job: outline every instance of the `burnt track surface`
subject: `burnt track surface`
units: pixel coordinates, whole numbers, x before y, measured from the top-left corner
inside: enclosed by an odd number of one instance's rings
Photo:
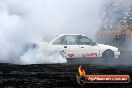
[[[78,64],[53,64],[41,65],[43,64],[35,65],[18,65],[4,64],[0,64],[0,88],[21,88],[48,88],[46,87],[51,88],[72,88],[76,87],[78,88],[82,87],[91,88],[104,88],[102,87],[109,88],[132,88],[132,84],[131,82],[128,84],[87,84],[84,86],[79,86],[76,81],[76,76],[77,70],[80,65]],[[109,66],[100,66],[87,64],[83,64],[83,65],[85,69],[88,74],[129,74],[132,78],[132,67],[130,66],[117,66],[113,67]]]
[[[87,84],[83,86],[79,86],[76,81],[76,76],[78,69],[78,67],[82,64],[85,69],[87,74],[119,74],[130,75],[131,79],[132,77],[132,57],[131,52],[123,52],[120,57],[119,59],[104,60],[96,58],[97,59],[80,59],[64,64],[44,64],[26,65],[22,65],[4,64],[0,64],[0,88],[78,88],[82,87],[89,88],[132,88],[132,81],[129,82],[131,83],[125,84]]]

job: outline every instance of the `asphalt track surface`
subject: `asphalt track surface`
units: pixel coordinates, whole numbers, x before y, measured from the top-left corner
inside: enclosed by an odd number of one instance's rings
[[[87,74],[119,74],[130,75],[131,79],[132,78],[132,57],[131,52],[123,52],[119,59],[105,60],[99,58],[95,58],[91,59],[92,58],[86,59],[82,59],[72,60],[72,62],[70,62],[63,64],[43,64],[25,65],[17,65],[2,63],[0,65],[0,88],[81,88],[79,87],[86,88],[132,88],[132,80],[129,82],[131,83],[121,84],[87,84],[83,86],[78,85],[76,79],[76,75],[78,72],[78,67],[82,64],[85,69]]]

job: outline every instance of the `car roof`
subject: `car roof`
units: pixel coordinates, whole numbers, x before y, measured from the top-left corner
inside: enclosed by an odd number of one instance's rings
[[[57,34],[57,37],[51,41],[51,43],[55,41],[57,39],[63,36],[68,35],[74,35],[72,36],[77,35],[82,35],[80,34]],[[85,36],[87,35],[83,35],[81,36]]]
[[[82,35],[80,34],[56,34],[60,36],[67,35]]]

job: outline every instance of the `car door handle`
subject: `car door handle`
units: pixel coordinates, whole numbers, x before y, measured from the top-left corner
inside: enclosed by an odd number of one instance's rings
[[[64,48],[67,48],[67,46],[64,46]]]
[[[80,47],[83,48],[85,47]]]

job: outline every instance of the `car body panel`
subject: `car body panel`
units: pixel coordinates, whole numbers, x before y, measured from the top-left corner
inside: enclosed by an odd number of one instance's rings
[[[76,41],[78,41],[73,39],[76,38],[74,39],[79,38],[76,36],[80,36],[86,38],[84,37],[88,38],[87,36],[78,34],[62,34],[60,35],[59,35],[54,39],[50,42],[49,43],[45,42],[35,42],[39,45],[39,49],[43,51],[64,51],[65,53],[65,57],[68,58],[77,58],[92,57],[102,57],[103,52],[109,49],[113,51],[114,53],[115,58],[118,58],[119,54],[120,56],[120,51],[118,51],[118,48],[108,45],[100,44],[73,44],[75,43],[71,44],[73,43],[69,44],[65,44],[64,40],[66,39],[71,42]],[[67,35],[70,38],[68,39],[67,39]],[[93,43],[91,42],[95,43],[91,40],[90,39],[91,43]],[[62,44],[60,41],[62,41],[63,40]],[[85,41],[84,39],[83,41]]]

